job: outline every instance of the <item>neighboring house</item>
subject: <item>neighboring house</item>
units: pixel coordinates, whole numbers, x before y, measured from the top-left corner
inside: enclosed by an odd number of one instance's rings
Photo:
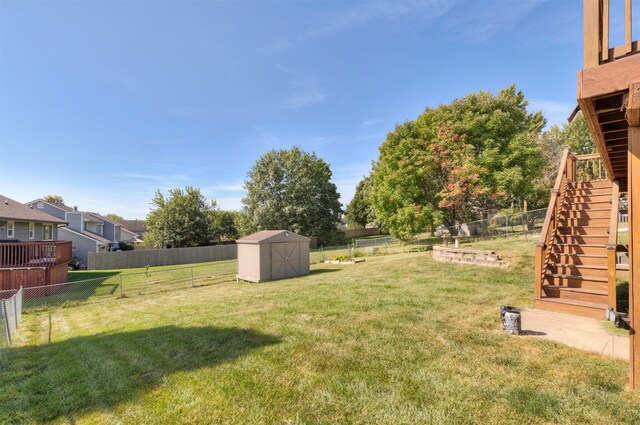
[[[68,241],[60,241],[59,226],[66,224],[65,220],[35,209],[4,196],[0,195],[0,290],[17,289],[21,286],[28,287],[39,286],[67,282],[67,264],[71,260],[72,244]]]
[[[16,201],[4,196],[0,195],[0,240],[5,241],[25,242],[32,241],[53,241],[58,239],[58,225],[66,224],[64,219],[49,214],[44,211],[34,209],[29,206]]]
[[[68,223],[68,226],[58,228],[58,234],[59,238],[73,241],[73,256],[86,264],[88,259],[88,252],[110,251],[119,249],[119,243],[131,240],[131,235],[127,232],[123,235],[122,228],[120,224],[96,213],[78,210],[77,207],[70,207],[64,204],[54,204],[41,199],[37,199],[26,204],[36,210],[48,213]]]
[[[123,229],[125,229],[135,234],[139,239],[143,239],[146,232],[146,224],[144,220],[119,220],[118,223],[120,223]]]

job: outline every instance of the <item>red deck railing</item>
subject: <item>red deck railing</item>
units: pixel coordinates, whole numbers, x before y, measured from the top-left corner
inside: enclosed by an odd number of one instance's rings
[[[69,262],[72,258],[72,241],[39,241],[37,242],[0,243],[0,268],[27,267],[39,267],[52,268]]]

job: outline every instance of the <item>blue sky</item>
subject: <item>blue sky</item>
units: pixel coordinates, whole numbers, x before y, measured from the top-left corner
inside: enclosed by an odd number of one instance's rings
[[[288,148],[296,144],[328,161],[344,204],[351,199],[356,184],[368,171],[380,144],[395,124],[417,117],[428,105],[433,107],[478,90],[496,91],[514,82],[530,101],[530,110],[542,110],[552,124],[564,121],[575,105],[576,75],[582,64],[582,1],[444,1],[436,0],[380,2],[351,1],[171,2],[139,1],[85,2],[1,2],[0,9],[0,193],[23,202],[49,194],[61,194],[69,205],[106,214],[113,211],[127,218],[145,218],[155,190],[192,185],[227,209],[240,209],[245,174],[260,155],[273,148]]]

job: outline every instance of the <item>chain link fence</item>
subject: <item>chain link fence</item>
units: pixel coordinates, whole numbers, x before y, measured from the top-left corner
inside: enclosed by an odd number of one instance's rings
[[[509,237],[515,236],[534,237],[539,234],[544,224],[547,208],[523,212],[503,213],[496,214],[489,218],[447,227],[440,226],[431,234],[422,234],[409,241],[405,241],[389,236],[354,239],[352,244],[333,247],[323,247],[311,251],[311,262],[316,263],[332,259],[339,256],[348,256],[355,257],[380,254],[421,251],[428,250],[447,241],[451,241],[453,237],[458,237],[461,244],[485,239]]]
[[[122,273],[115,271],[101,271],[81,272],[81,274],[100,276],[92,278],[52,285],[24,288],[24,308],[25,312],[44,310],[56,307],[67,307],[89,303],[103,302],[121,298],[141,296],[160,292],[175,291],[193,287],[206,286],[226,282],[235,281],[236,271],[236,261],[222,261],[214,263],[186,267],[166,268],[158,270],[153,270],[149,268],[144,272]]]
[[[10,290],[0,291],[0,364],[2,361],[2,349],[10,346],[15,336],[22,318],[23,302],[23,288],[19,290]]]

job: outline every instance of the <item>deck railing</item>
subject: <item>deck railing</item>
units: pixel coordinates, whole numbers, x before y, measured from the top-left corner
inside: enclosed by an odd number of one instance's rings
[[[639,53],[638,45],[638,41],[633,39],[632,14],[633,5],[631,0],[624,0],[624,43],[617,46],[610,46],[611,32],[610,22],[611,12],[611,4],[610,0],[584,0],[584,69],[589,68],[620,59],[633,54]],[[622,2],[614,1],[613,3],[615,7],[622,7]]]
[[[0,268],[27,267],[54,267],[59,265],[68,263],[72,258],[72,245],[71,241],[38,241],[36,242],[28,242],[0,243]]]

